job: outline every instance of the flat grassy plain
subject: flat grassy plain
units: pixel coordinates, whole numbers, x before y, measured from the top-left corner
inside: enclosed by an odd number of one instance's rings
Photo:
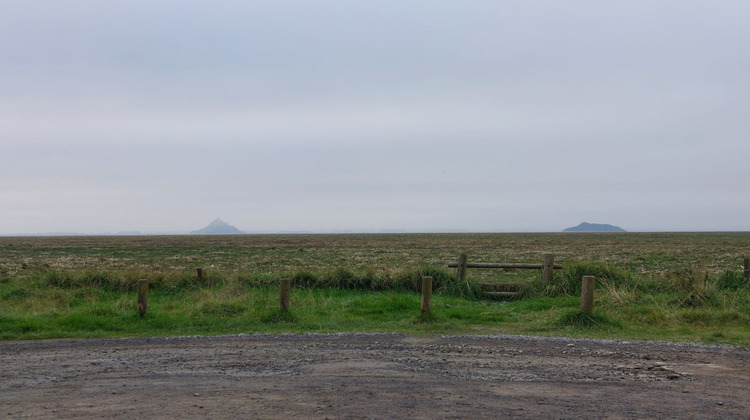
[[[750,290],[743,276],[743,258],[750,255],[750,233],[618,233],[596,234],[557,233],[399,234],[165,236],[0,237],[0,338],[7,339],[296,332],[371,331],[425,333],[531,334],[711,342],[750,345]],[[468,282],[457,282],[454,270],[446,266],[467,252],[470,262],[541,263],[545,254],[551,254],[566,268],[556,271],[551,284],[540,284],[540,271],[468,269]],[[492,301],[478,289],[480,282],[525,283],[524,300]],[[597,276],[595,312],[591,315],[578,313],[580,277],[586,274]],[[432,275],[436,281],[432,316],[420,316],[417,284],[421,275]],[[135,282],[142,277],[152,282],[148,314],[140,319],[136,313]],[[277,281],[284,276],[293,279],[292,311],[279,313]],[[204,269],[204,281],[197,281],[196,268]]]

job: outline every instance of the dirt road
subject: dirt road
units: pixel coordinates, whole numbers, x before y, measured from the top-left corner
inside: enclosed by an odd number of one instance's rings
[[[415,337],[403,335],[350,333],[270,336],[265,335],[72,341],[0,342],[0,418],[145,418],[149,417],[260,418],[611,418],[750,418],[750,349],[734,347],[502,336]]]

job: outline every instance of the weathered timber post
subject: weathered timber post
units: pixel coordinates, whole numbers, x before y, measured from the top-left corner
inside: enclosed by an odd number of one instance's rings
[[[137,308],[139,316],[143,317],[147,313],[148,301],[148,293],[149,287],[148,280],[142,279],[138,280],[137,287],[138,299],[138,303]]]
[[[204,278],[203,274],[203,270],[202,268],[198,268],[196,269],[197,275],[197,280],[199,285],[202,285],[203,283]]]
[[[581,312],[587,313],[591,313],[593,311],[594,291],[594,284],[595,280],[594,276],[583,276],[582,279],[581,302]]]
[[[280,279],[280,310],[284,312],[289,311],[290,307],[290,279]]]
[[[457,277],[459,281],[462,281],[466,279],[467,261],[467,256],[464,252],[459,255],[457,270]]]
[[[429,276],[422,276],[422,289],[421,312],[424,314],[429,314],[431,311],[431,300],[433,288],[433,277]]]
[[[550,254],[546,254],[544,258],[544,264],[542,270],[542,282],[546,283],[551,282],[554,268],[554,255]]]
[[[746,281],[750,281],[750,258],[745,258],[744,261],[744,268],[743,273],[744,271],[744,277]]]

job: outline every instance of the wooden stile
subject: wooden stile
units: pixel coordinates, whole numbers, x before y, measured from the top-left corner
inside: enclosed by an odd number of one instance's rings
[[[475,268],[498,269],[543,269],[545,265],[544,264],[524,263],[468,263],[468,261],[465,265],[466,268]],[[564,265],[558,264],[554,264],[551,266],[555,269],[562,269]],[[458,267],[458,263],[449,263],[448,266],[450,268],[454,268]]]
[[[554,255],[550,254],[545,255],[544,264],[516,263],[468,263],[466,254],[461,253],[457,263],[448,263],[449,268],[457,267],[456,276],[459,281],[466,281],[466,272],[468,268],[499,269],[542,269],[542,280],[545,284],[551,282],[553,275],[554,269],[563,269],[562,265],[554,263]],[[490,291],[484,290],[490,295],[504,297],[512,297],[516,296],[515,291]],[[471,292],[471,286],[467,280],[467,286]]]

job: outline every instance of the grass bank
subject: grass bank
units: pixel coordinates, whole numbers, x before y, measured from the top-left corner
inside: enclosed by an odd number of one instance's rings
[[[578,262],[556,271],[552,283],[542,284],[536,277],[525,283],[521,300],[493,301],[482,295],[476,279],[459,283],[453,274],[440,268],[425,266],[416,270],[394,271],[303,270],[274,273],[236,272],[229,274],[208,270],[200,283],[193,272],[181,271],[143,272],[139,270],[71,270],[49,269],[33,271],[24,276],[3,276],[0,280],[0,339],[20,339],[229,334],[234,333],[327,332],[360,331],[424,334],[499,333],[704,342],[750,345],[750,289],[741,272],[729,270],[719,273],[697,268],[667,271],[660,277],[643,276],[628,270],[597,262],[584,263]],[[580,278],[584,275],[594,275],[597,280],[594,314],[580,314],[579,309]],[[433,298],[433,311],[430,317],[421,316],[418,283],[422,275],[434,276],[436,293]],[[151,283],[148,314],[142,318],[137,316],[135,282],[147,276]],[[291,311],[284,313],[278,310],[278,279],[282,277],[292,278]]]

